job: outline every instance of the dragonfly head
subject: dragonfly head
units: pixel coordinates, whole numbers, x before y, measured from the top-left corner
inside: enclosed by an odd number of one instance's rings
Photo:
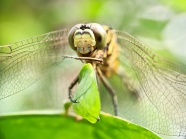
[[[68,38],[70,46],[74,50],[78,53],[85,55],[90,53],[97,49],[101,50],[105,45],[106,47],[106,32],[102,26],[96,23],[90,23],[88,24],[80,24],[76,25],[70,30]]]

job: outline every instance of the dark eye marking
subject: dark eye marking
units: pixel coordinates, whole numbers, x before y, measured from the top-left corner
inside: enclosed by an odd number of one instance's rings
[[[100,36],[98,36],[97,39],[100,43],[102,41],[102,37]]]
[[[75,35],[82,35],[82,32],[76,32]]]
[[[83,25],[81,25],[80,29],[85,30],[86,29],[90,29],[90,27],[89,27],[85,24]]]
[[[84,32],[81,34],[87,34],[91,36],[89,32]]]

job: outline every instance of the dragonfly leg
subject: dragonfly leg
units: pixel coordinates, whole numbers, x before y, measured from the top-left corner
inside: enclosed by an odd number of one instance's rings
[[[79,76],[77,76],[72,82],[69,87],[68,89],[68,93],[70,101],[74,103],[79,103],[77,101],[72,99],[72,90],[73,88],[77,83],[79,79]]]
[[[99,63],[103,63],[103,59],[98,58],[86,57],[77,57],[65,55],[64,57],[63,55],[63,59],[68,58],[70,58],[83,61],[84,60],[89,60],[97,62],[96,61]]]
[[[103,84],[107,89],[109,93],[111,96],[114,109],[114,112],[117,117],[118,114],[118,105],[117,96],[115,92],[112,88],[112,87],[106,78],[102,73],[99,67],[97,67],[97,71],[102,83],[103,83]]]

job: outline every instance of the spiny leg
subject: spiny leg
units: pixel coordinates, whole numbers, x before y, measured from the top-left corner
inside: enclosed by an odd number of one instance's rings
[[[106,78],[102,73],[99,67],[97,67],[97,71],[100,78],[102,82],[106,88],[109,92],[109,93],[111,96],[114,109],[114,112],[117,117],[118,114],[118,105],[117,96],[113,89],[112,88],[112,87]]]
[[[79,79],[79,76],[77,76],[72,82],[68,88],[68,93],[70,101],[74,103],[79,103],[77,101],[72,99],[72,90],[73,88],[77,83]]]

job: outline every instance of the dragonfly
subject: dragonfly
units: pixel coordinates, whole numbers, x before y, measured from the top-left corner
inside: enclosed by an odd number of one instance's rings
[[[124,31],[116,30],[108,26],[95,23],[90,23],[86,24],[78,24],[70,29],[63,29],[47,33],[8,45],[0,46],[0,101],[18,93],[29,87],[46,74],[51,69],[57,66],[67,58],[74,58],[86,63],[91,63],[93,66],[101,82],[111,96],[115,115],[120,115],[120,110],[124,112],[127,118],[160,134],[170,135],[185,136],[186,134],[186,78],[184,66],[176,63],[159,55],[148,46]],[[119,83],[127,87],[129,91],[136,98],[134,103],[124,105],[124,101],[123,98],[117,98],[117,92],[124,93],[122,89],[124,86],[119,86],[115,91],[115,87]],[[75,77],[73,82],[69,86],[68,90],[69,94],[69,99],[76,104],[76,100],[72,100],[72,89],[78,81],[78,77]],[[109,80],[109,79],[116,75],[120,79],[117,82]],[[74,50],[77,56],[69,56],[69,49]],[[118,103],[120,99],[122,103]],[[126,107],[129,107],[128,112]]]

